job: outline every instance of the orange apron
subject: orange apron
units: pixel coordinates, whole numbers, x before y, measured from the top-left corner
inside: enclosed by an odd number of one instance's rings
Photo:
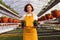
[[[32,13],[32,16],[28,16],[26,15],[24,19],[26,22],[26,27],[24,27],[23,32],[23,40],[38,40],[37,32],[36,28],[34,28],[33,24],[34,18]]]

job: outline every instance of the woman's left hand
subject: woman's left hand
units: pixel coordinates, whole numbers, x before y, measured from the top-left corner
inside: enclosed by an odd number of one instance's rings
[[[36,20],[35,19],[33,23],[35,28],[37,28],[38,24],[38,21]]]

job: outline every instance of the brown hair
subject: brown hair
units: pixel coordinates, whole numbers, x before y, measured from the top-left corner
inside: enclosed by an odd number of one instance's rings
[[[27,6],[31,6],[33,12],[34,10],[34,9],[32,5],[31,4],[27,4],[24,9],[25,12],[27,12]]]

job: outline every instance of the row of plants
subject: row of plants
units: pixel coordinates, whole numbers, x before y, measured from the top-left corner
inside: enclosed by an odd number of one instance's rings
[[[21,29],[17,30],[16,30],[10,31],[10,35],[9,33],[0,35],[0,40],[13,40],[11,39],[16,40],[23,40],[23,36],[21,35],[24,33],[20,33]],[[57,35],[49,35],[47,36],[38,36],[38,40],[60,40],[60,34],[59,36]],[[38,29],[42,31],[45,31],[40,29]],[[14,32],[16,31],[17,33]],[[41,31],[39,31],[39,32],[40,32]],[[18,33],[20,34],[17,34]]]
[[[45,15],[38,19],[38,21],[42,21],[51,19],[56,18],[60,18],[60,10],[52,10],[51,13]]]
[[[6,17],[0,17],[0,23],[20,23],[20,20],[11,18],[9,18],[5,16]]]
[[[1,1],[3,0],[0,0],[0,4],[4,5],[4,6],[12,11],[17,14],[18,14],[14,9],[7,5],[3,2]]]

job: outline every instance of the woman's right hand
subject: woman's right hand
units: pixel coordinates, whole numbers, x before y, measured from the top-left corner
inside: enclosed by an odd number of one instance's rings
[[[21,25],[23,29],[24,28],[26,24],[25,21],[21,21]]]

